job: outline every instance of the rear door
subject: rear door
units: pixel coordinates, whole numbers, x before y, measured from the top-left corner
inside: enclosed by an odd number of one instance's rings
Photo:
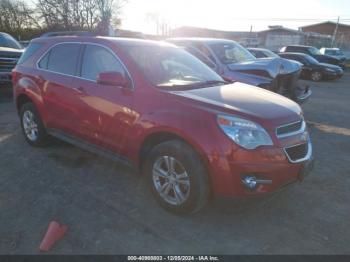
[[[38,63],[39,71],[38,79],[39,77],[43,83],[43,98],[48,118],[47,124],[49,128],[57,129],[76,135],[80,134],[79,133],[80,110],[78,100],[79,90],[74,89],[73,85],[73,81],[77,74],[78,64],[81,48],[81,43],[61,43],[52,47],[42,58]]]
[[[119,72],[129,79],[131,84],[131,78],[125,67],[120,60],[112,50],[105,46],[89,43],[84,46],[81,65],[80,77],[74,80],[74,85],[76,89],[80,89],[82,93],[80,97],[80,103],[83,107],[80,124],[80,129],[83,134],[90,142],[117,152],[121,151],[125,145],[127,133],[135,118],[132,108],[133,106],[133,90],[132,85],[130,88],[98,84],[97,81],[98,75],[103,72]]]

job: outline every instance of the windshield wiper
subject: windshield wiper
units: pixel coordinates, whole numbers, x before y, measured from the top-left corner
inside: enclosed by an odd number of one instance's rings
[[[179,89],[183,90],[196,88],[200,88],[212,86],[217,85],[222,85],[229,84],[229,82],[222,80],[207,80],[209,81],[197,82],[189,84],[179,85],[175,84],[169,85],[158,85],[158,87],[161,87],[167,89]]]
[[[196,87],[201,87],[217,85],[222,85],[229,84],[229,82],[222,80],[207,80],[209,81],[205,81],[192,84],[191,86]]]

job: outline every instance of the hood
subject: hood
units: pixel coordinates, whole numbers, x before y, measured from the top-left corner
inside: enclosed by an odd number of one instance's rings
[[[282,58],[263,58],[259,59],[243,62],[231,64],[228,65],[228,68],[232,71],[238,71],[243,72],[247,71],[247,73],[251,72],[255,74],[257,73],[257,71],[265,72],[265,76],[269,75],[268,76],[272,78],[276,78],[280,74],[288,74],[300,70],[300,65],[292,61]]]
[[[21,56],[24,51],[23,49],[16,49],[5,47],[0,47],[0,57],[11,58],[19,58]]]
[[[336,65],[325,63],[318,63],[321,65],[328,68],[336,70],[341,70],[341,67],[340,67]]]
[[[270,77],[262,76],[243,71],[234,71],[230,70],[224,73],[223,77],[235,82],[240,82],[255,86],[270,85],[273,81],[274,80]]]
[[[314,57],[320,62],[324,62],[328,63],[326,62],[339,63],[341,60],[340,59],[332,56],[326,55],[315,55]]]
[[[255,121],[260,122],[259,120],[267,120],[275,126],[300,120],[301,108],[293,101],[277,94],[260,88],[237,82],[232,84],[184,91],[174,91],[170,93],[217,107],[221,107],[223,111],[229,111],[229,113],[242,115],[243,117],[247,117]]]

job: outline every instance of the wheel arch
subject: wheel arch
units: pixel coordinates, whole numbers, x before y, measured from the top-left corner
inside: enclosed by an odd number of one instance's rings
[[[174,132],[166,131],[156,131],[146,136],[141,144],[140,149],[139,147],[138,158],[139,168],[142,170],[143,165],[145,161],[147,155],[150,150],[157,145],[164,142],[173,140],[177,140],[181,141],[189,146],[197,153],[201,160],[210,177],[209,173],[208,164],[208,160],[205,156],[204,150],[201,149],[200,146],[192,142],[180,135]]]
[[[207,172],[208,177],[209,181],[210,195],[214,192],[211,173],[209,166],[209,161],[206,156],[206,155],[199,145],[192,143],[178,134],[174,132],[164,131],[157,131],[146,136],[141,145],[139,150],[138,161],[139,165],[138,166],[142,174],[144,170],[143,169],[147,154],[154,147],[159,144],[167,141],[176,140],[182,141],[184,143],[194,150],[198,155],[202,163],[204,168]]]
[[[26,94],[24,93],[20,94],[16,97],[15,104],[16,102],[16,107],[18,114],[20,111],[22,106],[27,103],[31,103],[35,104],[32,98]]]

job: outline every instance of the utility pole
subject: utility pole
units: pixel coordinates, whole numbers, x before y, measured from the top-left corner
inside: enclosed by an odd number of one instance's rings
[[[339,15],[338,17],[337,24],[336,25],[333,36],[331,46],[333,49],[335,41],[336,37],[336,36],[338,29],[340,19]]]

